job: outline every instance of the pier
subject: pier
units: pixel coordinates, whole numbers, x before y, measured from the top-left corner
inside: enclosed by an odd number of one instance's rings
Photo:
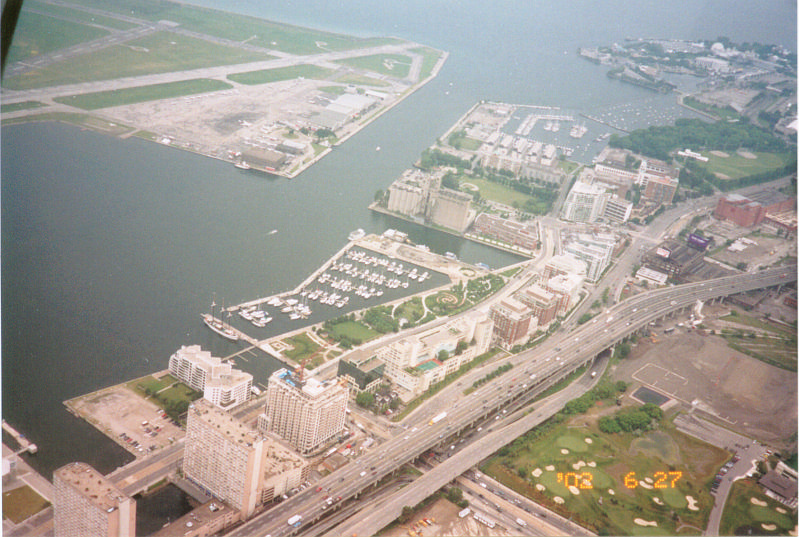
[[[26,451],[30,454],[35,454],[38,450],[36,444],[32,443],[25,438],[25,436],[12,427],[4,420],[2,420],[2,429],[12,436],[16,442],[20,445],[20,450],[16,453],[20,453]]]
[[[581,113],[580,116],[590,120],[598,123],[612,128],[622,132],[629,135],[629,131],[626,130],[611,124],[603,120]]]

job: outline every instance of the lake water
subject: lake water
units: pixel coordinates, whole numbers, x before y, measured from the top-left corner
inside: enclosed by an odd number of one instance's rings
[[[481,99],[562,107],[594,114],[625,107],[662,114],[674,109],[674,99],[607,79],[604,69],[576,57],[576,47],[620,42],[628,36],[699,38],[725,35],[737,41],[776,42],[795,49],[796,2],[764,0],[755,2],[693,1],[549,1],[406,0],[395,2],[367,0],[209,1],[205,4],[287,22],[358,35],[395,35],[449,51],[451,56],[439,76],[297,178],[291,181],[238,170],[225,163],[136,139],[121,140],[55,123],[2,128],[2,416],[27,434],[41,449],[31,462],[46,475],[67,462],[82,459],[106,473],[129,458],[124,451],[65,410],[61,401],[108,385],[165,368],[170,354],[182,345],[196,343],[221,356],[232,348],[204,327],[198,315],[208,309],[212,293],[231,304],[292,288],[342,246],[351,230],[359,227],[378,233],[395,226],[438,252],[452,251],[468,262],[485,262],[494,267],[512,262],[515,257],[445,234],[367,211],[376,190],[385,188],[476,101]],[[266,375],[279,364],[265,361],[259,375]],[[618,112],[634,123],[635,113]]]

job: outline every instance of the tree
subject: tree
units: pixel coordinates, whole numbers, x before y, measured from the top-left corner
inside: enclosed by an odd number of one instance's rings
[[[356,404],[362,407],[367,408],[371,407],[374,403],[375,398],[373,394],[369,392],[360,392],[356,397]]]
[[[439,361],[446,361],[449,357],[449,353],[446,349],[442,349],[438,354],[437,357]]]
[[[618,345],[615,352],[616,356],[622,359],[627,357],[631,350],[631,346],[625,342]]]

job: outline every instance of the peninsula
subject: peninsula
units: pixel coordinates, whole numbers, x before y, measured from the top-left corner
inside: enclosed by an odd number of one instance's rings
[[[24,5],[2,83],[2,123],[59,120],[119,136],[136,136],[227,161],[243,169],[254,169],[293,178],[377,117],[434,77],[447,58],[444,52],[395,38],[357,38],[282,24],[246,16],[170,2],[159,3],[137,13],[100,2],[67,3],[43,1]]]

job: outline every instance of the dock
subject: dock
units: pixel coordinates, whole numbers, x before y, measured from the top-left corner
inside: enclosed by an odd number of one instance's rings
[[[20,446],[19,453],[26,451],[30,454],[35,454],[38,450],[37,445],[27,440],[24,435],[19,432],[4,420],[2,420],[2,429],[11,435]]]

